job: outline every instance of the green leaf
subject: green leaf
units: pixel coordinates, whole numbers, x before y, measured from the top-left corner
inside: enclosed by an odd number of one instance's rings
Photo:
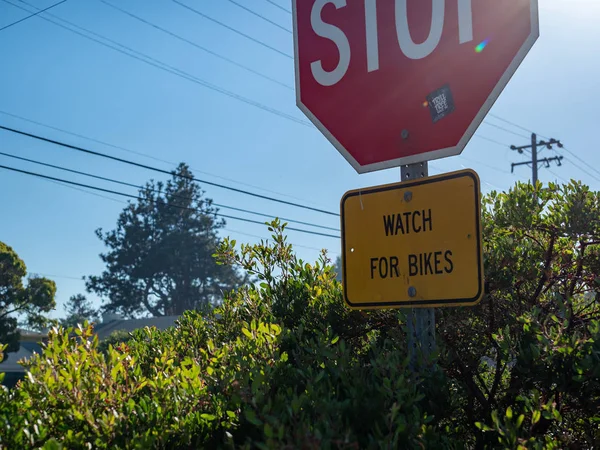
[[[513,415],[512,408],[509,406],[506,411],[506,416],[508,419],[512,419]]]
[[[206,413],[202,413],[204,414],[201,414],[201,418],[206,419],[204,420],[212,421],[216,419],[216,416],[211,414]]]
[[[336,344],[339,340],[340,339],[339,336],[336,336],[331,342],[332,345]]]
[[[538,423],[541,417],[541,411],[537,410],[535,410],[532,415],[532,424],[534,424]]]
[[[253,338],[253,336],[251,332],[246,328],[242,328],[242,331],[244,335],[251,339]]]
[[[524,415],[522,413],[517,419],[516,424],[517,428],[520,428],[522,423],[524,419]]]
[[[270,424],[269,423],[265,423],[264,428],[264,433],[267,438],[273,438],[274,434],[273,435],[273,430]]]
[[[258,418],[257,417],[255,413],[252,409],[248,409],[244,411],[244,413],[246,420],[251,423],[257,426],[258,426],[262,425],[262,421]]]
[[[44,450],[60,450],[64,447],[53,438],[45,442],[42,448]]]

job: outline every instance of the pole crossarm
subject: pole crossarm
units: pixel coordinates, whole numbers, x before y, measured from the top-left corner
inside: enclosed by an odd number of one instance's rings
[[[552,138],[548,140],[538,140],[536,134],[532,132],[531,139],[531,143],[528,145],[517,146],[513,145],[509,146],[511,150],[516,151],[520,154],[523,154],[525,150],[531,150],[532,159],[529,161],[511,163],[511,173],[514,173],[514,168],[523,165],[531,166],[532,170],[532,181],[535,187],[538,180],[538,170],[541,163],[544,167],[549,168],[552,162],[556,162],[557,166],[561,166],[562,164],[563,156],[556,156],[548,158],[538,158],[538,147],[546,148],[551,150],[555,144],[559,148],[563,148],[563,144],[559,140]]]
[[[561,166],[562,162],[561,161],[565,158],[562,156],[557,156],[555,157],[538,159],[538,169],[540,166],[540,164],[544,164],[545,167],[548,168],[550,167],[550,163],[556,161],[557,165],[557,166]],[[533,164],[533,161],[526,161],[522,162],[516,163],[511,163],[511,173],[515,172],[514,171],[514,167],[523,165],[527,165],[529,166]]]

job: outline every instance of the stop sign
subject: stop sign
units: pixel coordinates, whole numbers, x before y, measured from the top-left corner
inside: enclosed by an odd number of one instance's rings
[[[297,104],[359,173],[367,172],[460,154],[491,107],[539,36],[537,0],[293,0]]]

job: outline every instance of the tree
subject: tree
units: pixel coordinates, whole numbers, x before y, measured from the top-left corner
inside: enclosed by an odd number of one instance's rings
[[[551,183],[546,187],[518,183],[507,193],[492,192],[483,199],[482,223],[486,282],[486,295],[479,306],[471,308],[439,308],[435,312],[442,353],[441,364],[464,396],[464,420],[472,425],[463,430],[466,436],[476,429],[476,448],[488,448],[499,442],[506,447],[516,448],[516,441],[524,442],[529,438],[554,440],[559,448],[592,448],[600,442],[597,413],[600,409],[600,194],[576,181],[561,186]],[[492,426],[476,426],[483,421]]]
[[[335,263],[334,270],[336,274],[336,280],[340,282],[342,282],[342,276],[343,270],[341,257],[337,255]]]
[[[220,301],[223,292],[237,287],[245,281],[235,268],[217,264],[213,256],[219,243],[217,230],[223,227],[226,222],[217,219],[217,210],[195,181],[187,165],[181,163],[166,183],[149,181],[139,193],[139,200],[128,205],[120,215],[115,230],[105,233],[100,228],[95,232],[110,250],[99,257],[106,263],[106,269],[101,276],[90,276],[86,281],[86,289],[105,298],[104,310],[120,313],[132,317],[142,313],[149,313],[154,316],[181,315],[184,311],[206,308]]]
[[[19,349],[20,333],[18,329],[19,319],[23,319],[21,323],[31,329],[41,329],[46,325],[48,320],[46,316],[56,305],[55,300],[56,286],[54,281],[40,277],[33,277],[28,280],[27,285],[22,284],[27,272],[26,266],[24,262],[10,246],[0,242],[0,343],[8,345],[7,352],[13,352]]]
[[[61,320],[60,322],[63,327],[75,327],[79,324],[83,324],[85,321],[92,322],[98,318],[98,311],[93,308],[91,301],[86,298],[84,294],[78,294],[70,297],[68,301],[66,302],[65,307],[67,313],[67,317]]]

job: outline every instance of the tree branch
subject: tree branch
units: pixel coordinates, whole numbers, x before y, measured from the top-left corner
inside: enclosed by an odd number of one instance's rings
[[[576,284],[581,275],[583,268],[583,261],[585,253],[588,243],[580,242],[581,253],[578,258],[577,264],[577,268],[576,273],[571,283],[569,290],[569,295],[572,297],[575,291]]]
[[[546,257],[543,272],[535,292],[530,301],[530,305],[534,305],[537,301],[544,287],[545,282],[549,279],[548,275],[548,271],[553,257],[553,254],[556,237],[555,235],[552,235],[550,239],[550,243],[548,248],[546,252]]]
[[[492,296],[488,296],[490,308],[489,335],[489,339],[491,344],[496,350],[497,355],[496,362],[496,369],[492,386],[491,390],[489,391],[488,400],[489,405],[495,403],[495,396],[503,373],[506,367],[506,365],[500,368],[502,360],[501,361],[502,355],[499,346],[493,338],[493,333],[495,329],[495,315],[494,300]]]
[[[146,280],[146,284],[143,295],[142,300],[143,303],[146,308],[152,315],[156,317],[164,315],[159,313],[159,310],[151,305],[148,299],[148,296],[152,287],[152,283],[148,280]]]
[[[6,311],[0,314],[0,318],[3,318],[8,316],[8,315],[13,313],[16,312],[24,310],[27,308],[27,305],[23,304],[21,306],[8,311]]]
[[[450,350],[462,376],[462,381],[466,384],[467,390],[471,392],[472,396],[474,396],[484,408],[489,409],[489,405],[481,389],[477,385],[474,380],[470,372],[463,362],[458,356],[457,352],[451,345],[446,342],[446,344]]]

